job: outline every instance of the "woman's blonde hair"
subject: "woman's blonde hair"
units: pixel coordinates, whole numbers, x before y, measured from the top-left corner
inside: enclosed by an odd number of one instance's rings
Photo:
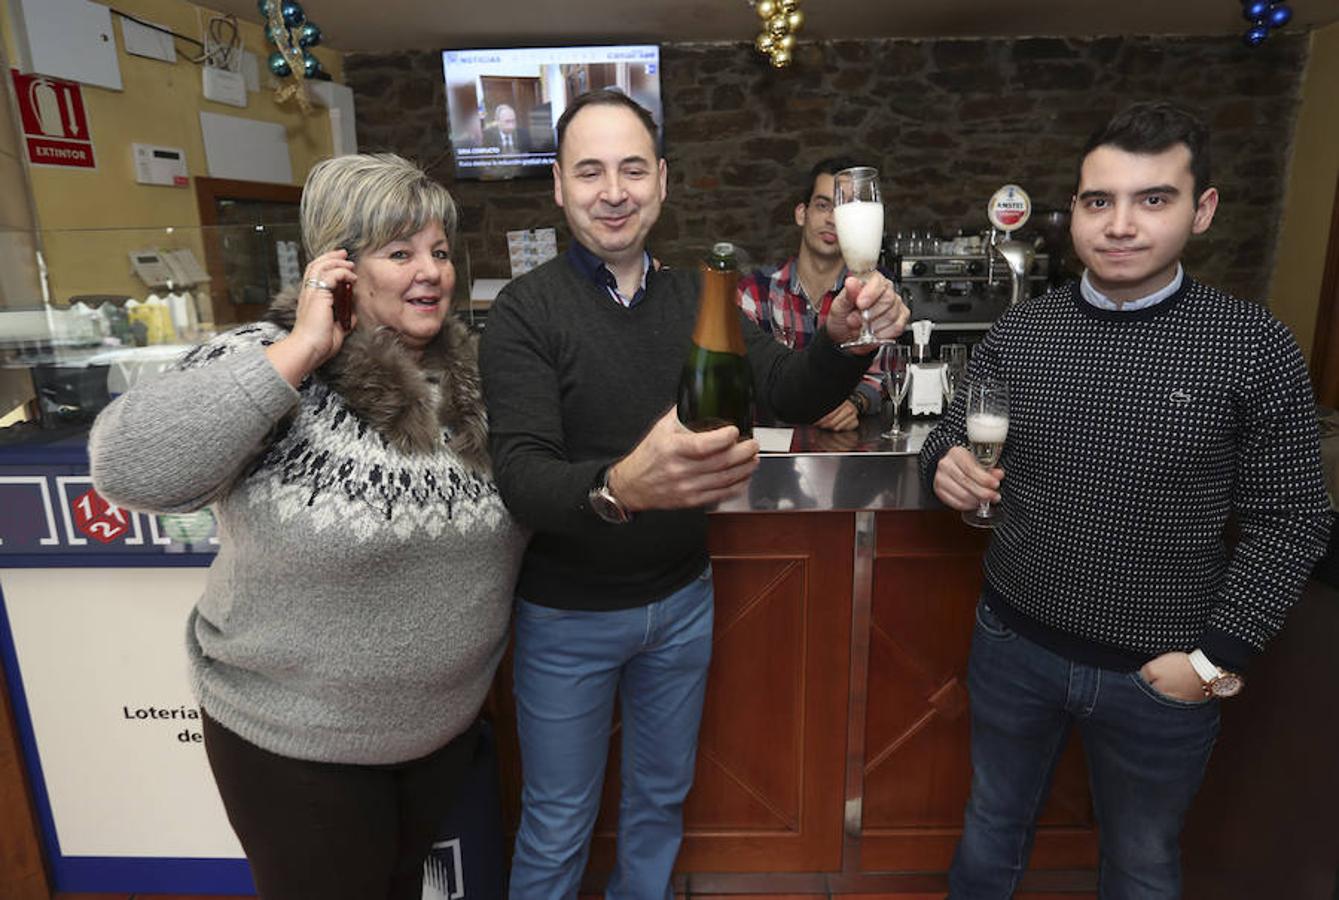
[[[409,161],[395,154],[351,154],[321,161],[310,170],[304,186],[300,210],[303,243],[310,258],[342,246],[352,256],[411,236],[434,222],[440,222],[453,248],[458,218],[457,206],[447,189]]]

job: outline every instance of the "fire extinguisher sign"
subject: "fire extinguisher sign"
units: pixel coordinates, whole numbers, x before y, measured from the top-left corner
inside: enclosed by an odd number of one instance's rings
[[[30,163],[37,165],[95,169],[94,153],[80,84],[37,74],[26,75],[11,69]]]

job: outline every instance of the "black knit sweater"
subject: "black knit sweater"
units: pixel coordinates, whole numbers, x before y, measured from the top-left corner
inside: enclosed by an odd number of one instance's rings
[[[986,595],[995,612],[1015,630],[1071,660],[1130,671],[1162,652],[1200,648],[1221,667],[1240,671],[1279,629],[1316,559],[1325,549],[1331,515],[1320,466],[1317,418],[1304,362],[1291,333],[1260,306],[1224,294],[1187,278],[1178,292],[1154,306],[1129,312],[1096,309],[1082,298],[1076,282],[1024,303],[1002,316],[973,354],[967,378],[1000,377],[1010,386],[1010,430],[1001,463],[1006,473],[1001,490],[1008,520],[995,531],[985,559]],[[931,485],[938,461],[952,445],[965,443],[964,389],[921,451],[922,474]],[[1239,527],[1239,539],[1230,551],[1223,536],[1230,515]]]
[[[496,482],[512,515],[535,532],[523,562],[516,593],[528,601],[557,608],[595,610],[629,608],[659,600],[691,581],[706,566],[706,518],[703,509],[642,511],[627,525],[606,524],[589,509],[587,495],[605,468],[628,453],[674,402],[696,315],[699,279],[697,271],[662,269],[648,273],[645,296],[629,309],[576,269],[566,253],[507,284],[491,308],[480,352]],[[740,314],[760,404],[788,421],[812,421],[846,399],[870,361],[841,352],[824,334],[802,352],[790,352]]]

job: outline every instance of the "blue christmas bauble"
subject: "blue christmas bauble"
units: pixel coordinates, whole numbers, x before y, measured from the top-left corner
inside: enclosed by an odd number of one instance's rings
[[[279,39],[282,32],[287,32],[286,28],[281,26],[277,28],[273,25],[267,25],[265,32],[266,40],[276,46],[280,46]]]
[[[271,9],[277,0],[258,0],[257,5],[259,11],[262,16],[268,18]]]
[[[1291,19],[1293,14],[1291,8],[1282,2],[1270,8],[1267,15],[1267,24],[1272,28],[1280,28],[1287,24]]]
[[[1243,5],[1243,17],[1248,21],[1257,23],[1264,19],[1269,12],[1270,4],[1269,0],[1251,0]]]
[[[293,0],[285,0],[281,6],[281,13],[285,24],[292,28],[299,27],[305,20],[305,13],[301,5]]]
[[[269,56],[268,63],[268,68],[276,77],[286,77],[290,75],[292,71],[290,66],[287,60],[282,53],[276,51]]]
[[[304,69],[304,74],[309,78],[314,77],[323,70],[318,59],[308,51],[303,51]]]
[[[1249,29],[1244,35],[1244,41],[1247,46],[1259,46],[1268,36],[1269,30],[1267,26],[1262,25],[1258,25]]]
[[[306,48],[318,45],[322,39],[322,33],[319,27],[315,23],[308,21],[301,28],[298,35],[298,43],[300,47]]]

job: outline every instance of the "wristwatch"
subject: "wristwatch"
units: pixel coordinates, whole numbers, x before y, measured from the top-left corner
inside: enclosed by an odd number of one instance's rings
[[[868,413],[870,402],[868,397],[860,391],[856,390],[850,395],[849,400],[855,408],[858,415],[862,416]]]
[[[613,493],[609,486],[609,473],[613,466],[604,470],[596,486],[592,488],[588,495],[588,501],[591,508],[600,519],[611,524],[625,524],[632,520],[632,514],[618,499]]]
[[[1218,668],[1200,649],[1196,649],[1189,654],[1189,660],[1202,682],[1203,690],[1206,696],[1216,698],[1227,698],[1237,695],[1244,687],[1244,679],[1240,675]]]

